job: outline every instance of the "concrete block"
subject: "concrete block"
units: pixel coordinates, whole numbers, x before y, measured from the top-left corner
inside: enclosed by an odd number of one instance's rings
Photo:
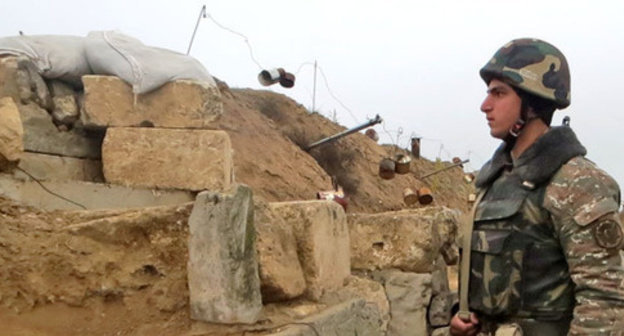
[[[115,76],[90,76],[83,76],[84,92],[84,102],[81,113],[81,119],[85,127],[134,126],[141,126],[150,125],[155,127],[172,128],[209,128],[223,114],[223,105],[218,88],[204,83],[186,80],[179,80],[167,83],[160,88],[148,93],[135,96],[132,92],[131,86]]]
[[[69,131],[61,131],[55,126],[49,113],[37,105],[32,103],[27,105],[20,105],[19,108],[22,120],[24,131],[24,147],[27,151],[81,158],[99,159],[101,156],[101,145],[104,133],[100,132],[92,132],[79,128],[75,128]]]
[[[318,299],[326,292],[333,291],[343,286],[344,280],[350,275],[351,263],[350,265],[349,235],[344,210],[338,203],[331,201],[297,201],[295,202],[283,202],[269,203],[276,215],[280,217],[288,224],[292,226],[297,242],[297,251],[304,273],[307,285],[306,296],[312,299]]]
[[[27,152],[24,152],[19,163],[18,167],[25,171],[33,177],[41,181],[71,181],[104,182],[101,160],[82,159],[52,155]],[[26,180],[32,178],[19,170],[14,170],[14,175],[18,178]]]
[[[426,273],[431,272],[433,264],[440,252],[444,242],[450,239],[447,230],[441,230],[448,225],[456,225],[454,212],[442,207],[438,207],[373,214],[352,214],[348,216],[351,241],[352,268],[362,270],[374,270],[396,268],[409,272]]]
[[[184,189],[199,191],[207,189],[217,191],[226,190],[230,187],[232,172],[232,153],[230,139],[227,133],[223,131],[149,128],[114,127],[107,129],[102,148],[102,158],[104,175],[107,182],[128,186],[139,187]]]
[[[23,133],[24,133],[18,108],[11,97],[0,98],[0,170],[7,162],[15,162],[20,159],[24,150],[23,139]]]
[[[256,202],[255,211],[255,227],[257,235],[257,247],[262,297],[263,302],[272,302],[283,301],[295,298],[303,294],[306,288],[306,284],[303,272],[297,253],[297,243],[291,226],[286,224],[281,217],[274,215],[266,203],[262,202]]]
[[[163,205],[171,205],[194,201],[194,195],[190,192],[131,188],[113,185],[76,181],[46,181],[42,182],[45,188],[35,181],[24,181],[7,174],[0,174],[0,195],[15,200],[24,204],[46,210],[76,210],[84,207],[88,209],[129,208]]]
[[[378,310],[373,306],[368,304],[362,299],[353,299],[334,306],[331,306],[320,312],[304,319],[293,323],[275,332],[267,334],[273,336],[308,336],[331,335],[380,336],[385,335],[381,329],[381,321]]]
[[[243,323],[252,324],[258,321],[262,307],[259,276],[256,256],[254,220],[254,210],[251,188],[239,184],[231,194],[222,194],[206,191],[198,193],[189,221],[189,244],[188,281],[190,300],[191,318],[205,322],[228,323]]]
[[[387,336],[417,336],[428,335],[427,318],[427,310],[431,297],[431,274],[426,274],[408,273],[395,270],[385,270],[373,272],[372,276],[383,284],[390,304],[390,312],[391,318],[388,328]]]

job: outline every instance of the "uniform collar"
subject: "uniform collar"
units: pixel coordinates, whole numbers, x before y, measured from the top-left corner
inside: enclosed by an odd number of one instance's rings
[[[560,126],[558,127],[553,127],[546,133],[540,137],[525,151],[513,162],[513,169],[511,173],[518,176],[523,183],[527,182],[531,185],[536,186],[550,179],[553,174],[565,163],[572,158],[577,156],[586,154],[586,150],[578,140],[575,134],[569,126]],[[482,168],[476,180],[476,184],[477,188],[482,188],[493,182],[499,175],[503,167],[511,162],[510,149],[505,142],[496,151],[491,160],[487,162]]]

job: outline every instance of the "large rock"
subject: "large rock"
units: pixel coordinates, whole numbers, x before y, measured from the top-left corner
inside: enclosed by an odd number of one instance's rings
[[[101,155],[101,145],[103,137],[103,132],[92,132],[79,128],[75,128],[69,131],[60,131],[54,124],[50,115],[47,111],[36,104],[31,103],[27,105],[20,105],[19,108],[24,129],[24,147],[27,151],[80,158],[100,159]]]
[[[52,97],[53,109],[51,115],[56,123],[70,126],[74,124],[74,122],[78,120],[80,112],[76,98],[77,95],[71,87],[63,82],[58,80],[51,80],[49,83],[49,87]]]
[[[230,187],[232,175],[232,153],[230,139],[227,133],[223,131],[149,128],[112,127],[107,130],[102,147],[102,157],[104,176],[108,182],[134,187],[167,188],[195,190],[211,190],[215,191],[226,190]]]
[[[333,335],[381,336],[385,334],[381,329],[379,311],[374,307],[370,305],[362,299],[353,299],[328,308],[318,313],[299,321],[291,323],[287,323],[283,330],[267,334],[271,336],[310,336]]]
[[[428,208],[373,214],[350,214],[348,218],[351,240],[352,269],[371,270],[397,268],[407,272],[428,273],[432,271],[432,266],[447,241],[454,241],[454,235],[456,231],[452,231],[449,227],[456,227],[456,212],[443,207]]]
[[[288,224],[292,226],[297,242],[297,248],[299,259],[303,268],[307,286],[306,295],[312,299],[318,299],[326,292],[335,290],[343,286],[344,281],[350,274],[350,268],[349,233],[343,208],[338,203],[331,201],[297,201],[295,202],[283,202],[269,203],[275,212],[279,216]]]
[[[223,106],[220,94],[216,86],[194,81],[182,80],[170,82],[158,89],[148,93],[135,96],[132,92],[131,86],[114,76],[90,76],[83,76],[84,92],[84,103],[81,112],[81,119],[86,127],[131,126],[144,126],[149,125],[157,127],[186,128],[210,128],[223,112]]]
[[[186,191],[160,190],[132,188],[107,184],[78,181],[47,181],[41,182],[16,179],[13,175],[5,174],[0,174],[0,195],[18,201],[23,204],[46,210],[73,210],[82,208],[91,209],[128,208],[178,204],[194,201],[193,193]]]
[[[23,133],[24,133],[18,108],[11,97],[0,98],[0,169],[10,162],[17,162],[21,157],[24,149],[23,142]]]
[[[428,335],[427,316],[427,310],[431,297],[431,291],[432,279],[430,274],[407,273],[396,270],[385,270],[373,272],[373,278],[383,283],[390,305],[390,312],[391,318],[388,328],[387,336],[417,336]]]
[[[286,224],[282,218],[273,214],[265,202],[256,202],[255,213],[255,227],[257,234],[257,249],[263,302],[274,302],[292,299],[303,294],[306,288],[306,284],[302,268],[297,255],[297,245],[292,227]]]
[[[254,207],[250,187],[239,185],[232,194],[222,194],[205,191],[198,194],[189,221],[190,234],[189,241],[188,281],[190,296],[191,318],[207,322],[226,323],[254,323],[258,320],[262,307],[258,266],[256,258],[254,218]]]
[[[16,170],[13,172],[16,177],[27,180],[31,178],[35,178],[41,181],[75,181],[98,182],[104,182],[101,160],[82,159],[53,155],[24,152],[18,166],[22,170]],[[30,176],[26,175],[23,171],[27,172]]]

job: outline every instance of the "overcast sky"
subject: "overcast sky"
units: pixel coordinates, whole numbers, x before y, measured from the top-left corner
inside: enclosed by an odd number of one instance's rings
[[[84,36],[90,31],[115,29],[139,39],[146,44],[186,52],[202,6],[206,4],[208,17],[200,20],[191,52],[211,73],[231,86],[270,90],[288,95],[309,109],[313,105],[314,61],[318,64],[315,101],[315,109],[326,116],[334,116],[344,127],[354,127],[379,114],[386,122],[375,127],[384,142],[392,142],[406,148],[412,135],[422,137],[422,153],[426,158],[449,160],[455,156],[472,160],[468,168],[478,169],[491,155],[500,142],[490,137],[485,118],[478,108],[485,95],[485,86],[477,72],[500,46],[512,39],[522,37],[537,37],[555,44],[567,56],[572,76],[572,105],[565,110],[556,112],[552,124],[559,124],[565,115],[571,116],[571,125],[587,148],[589,157],[624,185],[624,138],[620,135],[624,129],[624,112],[620,103],[624,94],[624,1],[505,1],[501,0],[443,1],[337,1],[333,0],[193,1],[47,1],[21,0],[1,2],[0,36],[16,35],[20,30],[29,35],[60,34]],[[262,87],[257,80],[259,70],[281,67],[297,75],[295,87],[287,90],[278,86]]]

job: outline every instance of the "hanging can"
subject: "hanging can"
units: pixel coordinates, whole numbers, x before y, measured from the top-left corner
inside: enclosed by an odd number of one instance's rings
[[[452,160],[453,164],[457,165],[462,168],[463,168],[462,160],[458,157],[453,157]]]
[[[419,157],[420,159],[420,142],[421,138],[417,137],[413,137],[411,140],[411,152],[414,158],[418,159]]]
[[[403,194],[404,203],[409,206],[414,204],[418,202],[418,196],[416,192],[411,188],[408,187],[404,189]]]
[[[399,154],[395,156],[395,170],[397,174],[407,174],[410,170],[410,165],[411,159],[408,155]]]
[[[379,176],[383,179],[390,179],[394,178],[395,174],[395,165],[396,167],[395,161],[389,158],[385,158],[380,161],[379,166]]]
[[[418,191],[418,200],[421,205],[427,205],[433,202],[433,197],[430,189],[426,187],[421,187]]]
[[[370,128],[365,131],[365,135],[369,138],[376,142],[379,140],[379,137],[377,133],[373,128]]]
[[[260,83],[264,86],[269,86],[276,83],[280,80],[281,75],[284,71],[283,69],[279,68],[273,68],[275,69],[263,70],[258,74],[258,79]]]

